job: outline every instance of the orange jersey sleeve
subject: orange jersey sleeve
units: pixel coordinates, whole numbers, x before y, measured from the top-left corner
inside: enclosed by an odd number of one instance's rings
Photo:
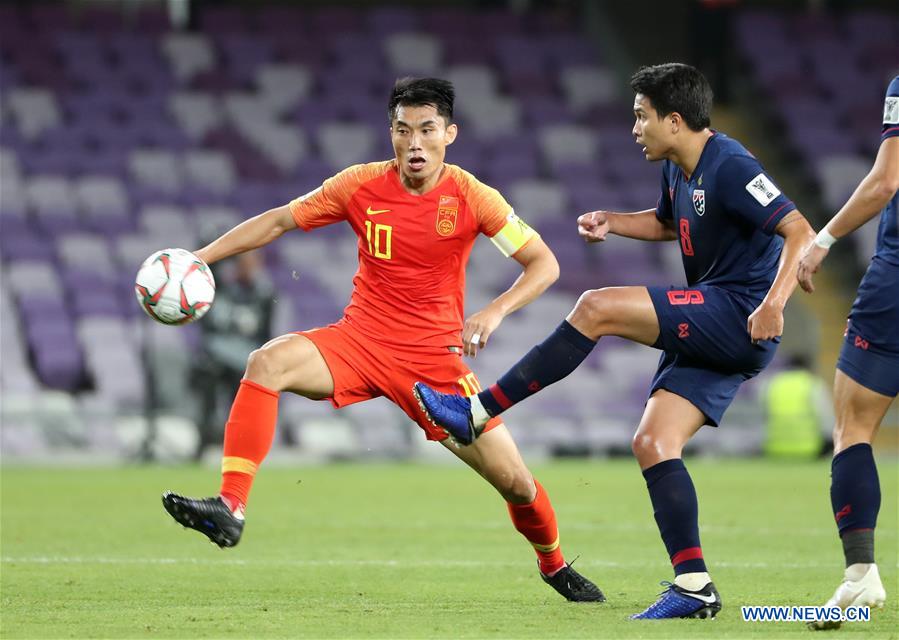
[[[393,161],[386,161],[354,165],[329,178],[318,188],[291,201],[289,207],[296,224],[305,231],[346,220],[348,215],[348,203],[354,194],[362,184],[382,174],[392,166]]]
[[[515,214],[511,206],[497,190],[482,183],[471,174],[459,169],[459,185],[465,192],[465,197],[478,220],[479,230],[489,238],[506,257],[512,256],[532,239],[539,236],[536,232]]]
[[[497,190],[481,182],[471,174],[456,167],[457,171],[456,179],[466,201],[477,219],[480,232],[490,237],[494,236],[505,225],[507,216],[512,212],[512,207]]]

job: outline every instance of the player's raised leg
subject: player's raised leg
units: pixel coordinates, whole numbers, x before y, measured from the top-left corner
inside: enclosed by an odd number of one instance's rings
[[[698,502],[694,486],[681,457],[684,445],[706,421],[704,414],[687,399],[660,388],[650,398],[632,443],[632,448],[645,478],[656,521],[675,573],[674,583],[663,583],[667,587],[656,601],[641,613],[631,616],[636,619],[651,619],[697,617],[703,618],[714,617],[721,608],[721,599],[707,571],[701,548],[698,524]]]
[[[653,345],[659,337],[659,323],[650,295],[645,287],[613,287],[584,292],[568,317],[541,343],[533,348],[492,386],[469,399],[457,395],[440,393],[424,384],[416,384],[416,393],[430,418],[446,430],[455,439],[465,445],[471,442],[480,434],[488,420],[524,399],[572,373],[590,353],[600,337],[607,335],[619,336],[647,345]]]
[[[865,387],[837,368],[834,385],[834,401],[836,417],[834,432],[834,453],[831,476],[831,502],[844,553],[846,566],[843,580],[825,606],[837,606],[843,609],[850,606],[883,607],[886,595],[874,557],[874,532],[881,501],[881,491],[871,443],[893,399]],[[839,621],[819,621],[809,625],[816,630],[840,627]]]
[[[506,427],[499,425],[489,430],[470,447],[456,447],[446,440],[442,443],[495,487],[507,503],[509,514],[515,527],[532,545],[537,555],[540,574],[543,580],[570,601],[585,602],[602,602],[606,600],[600,589],[591,581],[577,572],[565,561],[560,544],[558,528],[553,507],[545,490],[532,476]]]
[[[289,334],[271,340],[249,356],[246,372],[233,402],[225,430],[220,496],[198,499],[189,498],[170,492],[163,494],[163,505],[173,518],[183,525],[201,531],[222,548],[238,544],[244,525],[244,512],[250,490],[259,466],[270,450],[276,427],[280,391],[289,390],[313,399],[328,397],[333,393],[334,384],[330,371],[316,346],[305,336]]]

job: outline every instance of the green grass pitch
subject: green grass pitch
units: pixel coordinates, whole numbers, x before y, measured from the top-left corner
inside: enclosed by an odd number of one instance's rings
[[[773,463],[759,460],[687,460],[699,493],[704,552],[726,607],[715,621],[632,622],[626,617],[651,603],[671,571],[654,523],[642,476],[633,460],[557,462],[533,467],[554,501],[567,558],[602,587],[610,601],[602,604],[568,604],[538,579],[532,550],[510,524],[503,503],[485,483],[460,464],[432,466],[417,464],[347,464],[290,468],[264,467],[255,485],[243,541],[234,549],[220,550],[198,533],[178,527],[162,510],[159,493],[168,488],[201,496],[217,490],[218,476],[213,469],[201,468],[35,469],[7,465],[2,472],[2,608],[0,635],[4,638],[674,638],[813,637],[800,623],[745,623],[740,618],[740,605],[820,605],[832,593],[842,574],[842,556],[829,507],[829,463]],[[888,605],[869,622],[847,625],[825,637],[897,637],[897,463],[892,459],[878,461],[883,491],[876,554],[888,594]]]

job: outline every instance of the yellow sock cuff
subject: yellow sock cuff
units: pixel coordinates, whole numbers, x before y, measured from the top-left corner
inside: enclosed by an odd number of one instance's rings
[[[535,550],[542,553],[550,553],[557,550],[560,545],[560,541],[558,536],[555,541],[548,545],[546,545],[535,543],[531,543]]]
[[[231,456],[227,456],[222,458],[222,473],[233,472],[242,473],[253,476],[255,475],[258,469],[258,464],[249,459]]]

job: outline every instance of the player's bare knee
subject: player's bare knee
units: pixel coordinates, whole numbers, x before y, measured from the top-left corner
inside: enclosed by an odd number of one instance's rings
[[[276,355],[269,349],[263,347],[255,350],[249,355],[246,369],[245,378],[269,388],[277,390],[280,390],[280,382],[283,372],[282,368]]]
[[[668,457],[669,452],[664,441],[651,432],[646,432],[638,430],[632,440],[631,447],[635,456],[642,466],[650,465]]]
[[[602,334],[604,324],[608,319],[610,310],[608,289],[597,289],[583,292],[569,318],[570,322],[581,331],[591,336]]]
[[[515,504],[526,504],[532,502],[536,496],[536,488],[531,474],[525,470],[508,470],[497,475],[493,482],[493,485],[506,501]]]
[[[648,452],[652,450],[652,436],[638,432],[634,436],[631,443],[631,448],[634,455],[639,459]]]
[[[877,423],[870,420],[866,420],[863,415],[854,414],[838,416],[835,422],[833,432],[833,441],[835,454],[855,444],[864,443],[871,443],[877,430]]]

